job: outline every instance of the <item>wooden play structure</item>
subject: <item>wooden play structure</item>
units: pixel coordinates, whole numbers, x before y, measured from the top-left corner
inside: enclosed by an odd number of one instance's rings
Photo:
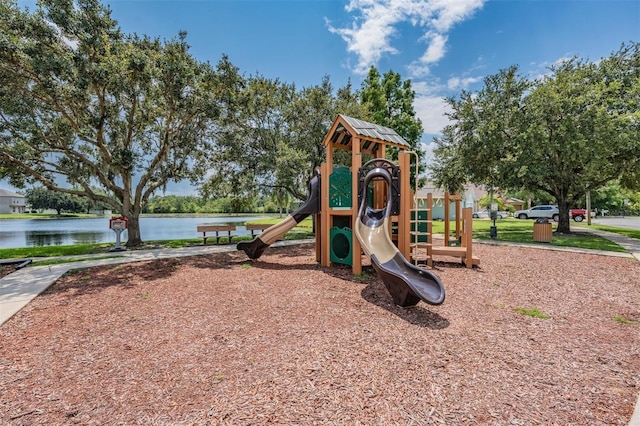
[[[426,263],[430,268],[433,264],[433,256],[442,256],[458,258],[468,268],[479,265],[480,259],[473,254],[472,233],[472,227],[473,221],[471,208],[461,208],[461,195],[445,193],[444,200],[444,236],[442,245],[434,245],[433,240],[432,225],[433,199],[431,194],[427,194],[427,197],[415,199],[414,206],[415,215],[411,219],[416,224],[412,226],[411,258],[414,263]],[[454,230],[451,229],[451,203],[454,203]]]
[[[391,238],[406,259],[417,265],[433,266],[433,256],[452,256],[462,260],[468,268],[479,264],[479,259],[473,256],[471,239],[472,231],[472,209],[460,209],[460,196],[446,194],[445,207],[445,233],[444,246],[434,248],[432,234],[432,198],[430,193],[426,198],[416,198],[410,186],[411,159],[417,160],[416,154],[410,151],[408,143],[391,129],[339,114],[323,141],[326,151],[326,161],[320,166],[320,212],[316,217],[316,259],[324,266],[329,266],[333,263],[351,265],[354,275],[362,274],[362,247],[352,231],[358,213],[359,201],[360,168],[370,159],[385,159],[390,150],[398,150],[397,165],[393,170],[392,190],[394,206],[392,220]],[[381,208],[387,204],[387,186],[385,182],[373,182],[372,188],[367,188],[369,203],[375,208]],[[450,240],[450,202],[455,204],[455,227],[454,240]]]

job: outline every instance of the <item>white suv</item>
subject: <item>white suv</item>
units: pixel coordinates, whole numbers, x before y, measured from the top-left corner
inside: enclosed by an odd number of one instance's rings
[[[546,218],[551,219],[556,222],[559,220],[559,210],[557,206],[551,205],[539,205],[526,210],[519,210],[514,213],[513,217],[520,219],[527,219]]]

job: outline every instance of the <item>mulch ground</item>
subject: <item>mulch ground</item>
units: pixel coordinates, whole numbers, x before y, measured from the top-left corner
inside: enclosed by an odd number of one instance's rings
[[[15,271],[15,265],[4,265],[0,264],[0,278],[1,278]]]
[[[456,263],[437,263],[435,271],[446,285],[447,298],[441,306],[397,307],[370,266],[357,278],[347,267],[323,268],[316,264],[312,245],[268,249],[259,261],[249,262],[242,252],[93,268],[67,274],[0,328],[0,423],[11,425],[52,424],[223,424],[466,425],[627,425],[640,390],[640,263],[629,259],[511,247],[474,246],[482,267],[470,270]],[[536,310],[549,318],[530,316]]]

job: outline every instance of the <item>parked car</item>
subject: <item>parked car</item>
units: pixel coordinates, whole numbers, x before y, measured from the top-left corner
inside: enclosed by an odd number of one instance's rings
[[[586,218],[586,209],[571,209],[570,212],[570,216],[573,220],[577,222],[581,222],[585,220]],[[595,217],[595,211],[591,211],[591,218]]]
[[[531,219],[544,218],[551,219],[556,222],[559,220],[559,210],[557,206],[551,205],[538,205],[540,206],[535,206],[530,209],[523,210],[519,210],[513,213],[515,218],[522,219]]]
[[[490,218],[490,210],[486,209],[483,210],[472,212],[472,217],[475,218]],[[497,218],[507,218],[510,214],[506,211],[497,211]]]

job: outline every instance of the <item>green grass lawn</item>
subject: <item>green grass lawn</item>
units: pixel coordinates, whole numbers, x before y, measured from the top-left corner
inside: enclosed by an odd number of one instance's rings
[[[594,235],[586,233],[574,233],[570,234],[553,234],[551,242],[546,244],[559,247],[569,247],[598,250],[618,252],[626,252],[626,250],[618,245],[604,238]],[[520,231],[501,231],[499,227],[496,241],[502,241],[516,243],[533,243],[532,230],[528,232]],[[486,240],[491,240],[489,233],[474,232],[474,238]]]
[[[640,239],[640,230],[636,230],[624,228],[620,228],[604,225],[600,225],[593,224],[589,226],[583,225],[588,229],[596,229],[605,231],[612,232],[632,238]]]
[[[619,252],[626,252],[625,249],[606,239],[598,236],[587,233],[554,234],[551,243],[547,243],[552,246],[565,247],[571,247],[589,249]],[[496,226],[498,232],[497,241],[501,241],[517,243],[533,243],[532,235],[534,224],[534,220],[522,220],[511,218],[505,219],[497,219]],[[482,239],[491,240],[489,232],[490,228],[493,224],[492,220],[480,219],[473,219],[473,238]],[[640,232],[622,228],[592,225],[592,227],[640,239]],[[440,221],[433,222],[433,234],[444,233],[444,222]],[[551,221],[554,232],[558,224]],[[455,230],[455,223],[451,222],[451,230]]]
[[[90,254],[109,254],[108,250],[113,247],[113,243],[64,246],[50,246],[0,249],[0,259],[30,258],[68,256],[80,256]],[[554,234],[550,245],[561,247],[571,247],[619,252],[626,252],[623,248],[603,238],[587,233],[573,233],[569,235]],[[497,240],[518,243],[533,243],[532,235],[534,223],[532,220],[521,220],[510,218],[497,220],[496,225],[498,232]],[[148,241],[135,249],[173,248],[188,247],[202,244],[200,239]],[[308,217],[286,234],[284,239],[291,239],[312,238],[313,221]],[[490,239],[489,230],[493,223],[491,220],[473,219],[473,237],[479,239]],[[601,225],[592,225],[592,228],[605,230],[640,239],[640,231],[632,230]],[[285,217],[270,217],[248,222],[272,225],[281,221]],[[433,234],[444,234],[444,221],[433,221]],[[455,231],[455,223],[451,223],[451,231]],[[221,243],[226,243],[226,239],[221,238]],[[241,239],[233,238],[234,243]]]
[[[72,218],[90,218],[99,217],[98,215],[92,214],[68,213],[64,213],[60,215],[49,213],[12,213],[8,214],[0,214],[0,220],[5,219],[39,219]]]
[[[248,224],[265,224],[272,225],[280,222],[285,219],[284,215],[283,217],[279,217],[263,218],[258,219],[245,222]],[[313,229],[313,223],[310,215],[301,222],[294,227],[294,229],[298,228],[299,229],[309,230],[309,231]]]
[[[507,231],[532,231],[534,220],[522,220],[510,218],[506,219],[500,219],[496,220],[496,226],[498,230]],[[493,224],[493,221],[484,219],[473,219],[473,232],[489,232],[490,228]],[[444,221],[433,221],[433,234],[444,233]],[[450,230],[455,230],[455,221],[450,221]]]

